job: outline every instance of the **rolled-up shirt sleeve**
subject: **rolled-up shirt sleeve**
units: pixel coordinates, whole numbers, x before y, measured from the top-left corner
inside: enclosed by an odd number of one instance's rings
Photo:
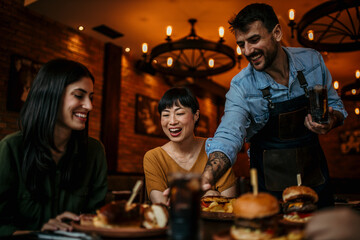
[[[237,82],[232,81],[230,89],[226,95],[226,100],[224,114],[213,138],[209,138],[206,142],[206,151],[208,155],[213,152],[219,151],[225,154],[231,161],[232,165],[235,163],[237,154],[241,148],[243,144],[244,140],[246,136],[246,129],[250,123],[248,105],[246,102],[246,99],[240,87]]]

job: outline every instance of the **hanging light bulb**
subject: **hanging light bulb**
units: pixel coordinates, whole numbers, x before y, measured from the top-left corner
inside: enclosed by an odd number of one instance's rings
[[[356,95],[356,89],[352,89],[351,92],[353,95]]]
[[[360,70],[356,70],[355,75],[356,79],[359,79],[360,77]]]
[[[218,30],[219,30],[219,37],[222,38],[224,37],[224,27],[222,26],[220,26]]]
[[[354,111],[356,115],[359,115],[360,113],[360,109],[358,107],[354,109],[356,110]]]
[[[224,33],[225,31],[223,26],[220,26],[218,29],[219,36],[220,38],[219,42],[222,43],[224,42],[223,36],[224,38]]]
[[[312,30],[310,30],[307,32],[308,38],[311,42],[312,41],[314,40],[314,31]]]
[[[289,9],[288,13],[289,15],[289,19],[290,21],[294,21],[295,17],[295,10],[293,9]]]
[[[239,46],[237,46],[237,50],[235,51],[237,51],[237,55],[239,56],[243,55],[242,54],[241,50]]]
[[[338,81],[334,81],[333,85],[334,87],[334,89],[338,90],[339,88],[339,82]]]
[[[210,58],[208,62],[209,67],[212,68],[214,67],[214,59],[212,58]]]
[[[142,46],[142,50],[143,54],[146,54],[148,51],[148,44],[147,43],[143,43]]]
[[[172,28],[172,26],[168,25],[170,26],[167,26],[166,30],[166,34],[167,36],[166,40],[169,41],[171,40]]]
[[[167,66],[170,67],[173,65],[173,58],[172,57],[168,57],[167,60]]]
[[[289,21],[288,25],[291,29],[291,38],[294,38],[294,31],[296,24],[294,20],[295,18],[295,10],[293,9],[289,9],[288,13],[289,15],[288,14],[289,18]]]
[[[242,53],[240,48],[237,44],[237,48],[236,51],[238,58],[237,56],[238,65],[238,69],[242,68],[241,67],[241,63]]]

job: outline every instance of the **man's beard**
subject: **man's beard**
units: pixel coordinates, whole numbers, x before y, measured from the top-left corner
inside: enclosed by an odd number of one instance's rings
[[[253,68],[254,68],[258,71],[264,71],[272,65],[277,55],[278,50],[278,46],[274,38],[272,38],[272,43],[274,47],[274,48],[267,52],[267,54],[263,54],[265,53],[261,50],[256,51],[252,54],[250,56],[246,56],[247,60],[249,61]],[[252,61],[251,60],[252,56],[258,55],[256,54],[260,54],[264,56],[265,60],[263,67],[259,69],[255,67]]]

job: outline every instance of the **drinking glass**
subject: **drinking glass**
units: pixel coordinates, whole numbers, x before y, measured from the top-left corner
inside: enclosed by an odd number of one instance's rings
[[[312,121],[317,123],[324,124],[329,122],[328,115],[328,104],[327,89],[326,85],[314,85],[316,86],[308,88],[309,92],[310,108],[310,113],[312,117]]]
[[[177,240],[183,240],[200,239],[200,208],[201,186],[201,175],[193,173],[174,173],[169,175],[170,189],[170,226],[168,234],[170,239]]]

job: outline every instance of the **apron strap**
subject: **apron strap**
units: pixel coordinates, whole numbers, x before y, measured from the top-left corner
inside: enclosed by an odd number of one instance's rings
[[[307,88],[308,84],[306,80],[302,71],[297,71],[298,75],[298,77],[297,75],[300,85],[300,87],[303,88],[303,89],[305,93],[305,95],[308,99],[309,95],[308,90]],[[271,99],[270,86],[269,86],[264,89],[261,89],[262,94],[264,99],[268,101],[268,106],[270,109],[274,109],[274,104]]]
[[[266,87],[265,89],[261,89],[264,100],[265,98],[268,102],[268,107],[272,109],[274,109],[274,104],[271,99],[270,86]]]
[[[308,85],[303,73],[301,72],[303,71],[297,71],[298,75],[298,79],[300,84],[300,87],[304,89],[305,95],[308,99],[309,96],[307,87]]]

